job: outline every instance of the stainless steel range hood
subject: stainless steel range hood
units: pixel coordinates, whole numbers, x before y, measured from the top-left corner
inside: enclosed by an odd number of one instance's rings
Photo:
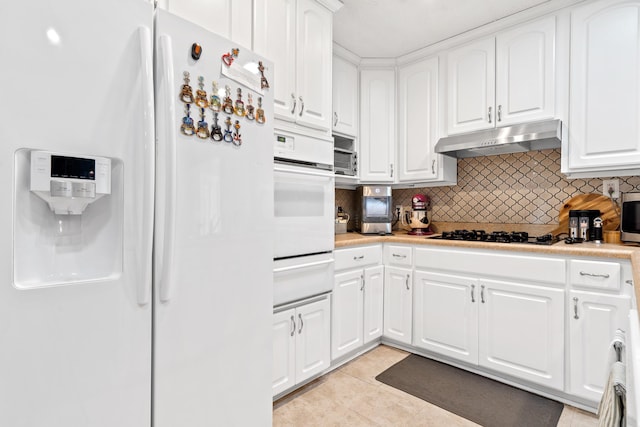
[[[561,142],[562,125],[560,120],[547,120],[504,127],[445,137],[440,139],[435,146],[435,152],[458,158],[477,157],[555,148],[560,148]]]

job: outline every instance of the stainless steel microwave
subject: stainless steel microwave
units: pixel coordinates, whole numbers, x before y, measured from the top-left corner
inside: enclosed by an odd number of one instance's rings
[[[357,173],[357,154],[352,151],[334,148],[334,174],[340,175],[355,176]]]
[[[621,241],[640,242],[640,193],[622,193],[622,200],[621,225]]]

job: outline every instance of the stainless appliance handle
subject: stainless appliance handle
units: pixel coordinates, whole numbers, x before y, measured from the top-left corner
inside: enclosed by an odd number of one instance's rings
[[[291,109],[291,114],[293,114],[295,113],[296,105],[297,105],[296,103],[297,101],[294,93],[291,94],[291,95],[293,102],[292,111]]]
[[[410,275],[408,274],[406,275],[405,284],[407,290],[411,289],[409,287],[409,283]]]
[[[296,265],[284,267],[276,268],[272,269],[274,273],[278,273],[283,272],[296,270],[306,268],[330,264],[334,262],[334,258],[325,260]]]
[[[165,113],[167,119],[164,124],[164,131],[159,135],[166,140],[165,146],[158,144],[158,153],[157,174],[164,177],[166,189],[163,194],[156,193],[157,200],[161,205],[163,196],[165,201],[162,205],[163,220],[156,225],[162,232],[155,235],[155,243],[161,258],[157,262],[157,268],[162,270],[156,276],[156,281],[159,292],[159,298],[162,303],[170,300],[174,281],[173,275],[174,271],[175,224],[177,204],[176,195],[176,134],[178,127],[175,123],[175,104],[173,100],[177,98],[173,91],[174,84],[173,55],[170,35],[161,35],[159,39],[159,45],[161,76],[160,88],[167,102],[163,103],[166,109]]]
[[[484,291],[485,287],[484,285],[481,285],[481,290],[480,294],[481,298],[481,303],[485,303],[484,295]]]
[[[492,123],[492,108],[490,105],[488,108],[488,122],[491,123]]]
[[[578,310],[578,299],[577,297],[573,297],[574,307],[574,319],[579,319]]]
[[[295,333],[296,327],[295,322],[295,318],[292,314],[290,319],[292,327],[290,335],[291,336],[293,337]]]
[[[303,321],[301,313],[298,314],[299,322],[299,326],[298,333],[301,334],[303,327],[304,324]]]
[[[151,32],[148,27],[140,27],[138,31],[139,39],[139,52],[141,64],[141,74],[142,90],[144,106],[142,111],[144,128],[144,140],[136,147],[139,151],[139,158],[144,160],[144,184],[145,191],[139,229],[140,235],[139,241],[142,242],[141,259],[137,263],[141,268],[141,276],[137,282],[137,301],[139,305],[145,305],[150,302],[152,279],[153,253],[152,249],[154,228],[153,221],[148,220],[154,216],[155,152],[153,85],[153,57]]]
[[[299,99],[301,103],[301,108],[299,114],[300,118],[303,114],[304,108],[304,102],[302,96],[300,96]]]
[[[360,291],[363,291],[365,284],[364,275],[361,274],[360,278],[361,280],[361,284]]]
[[[604,278],[608,278],[611,276],[608,274],[597,274],[580,271],[579,273],[581,276],[600,277]]]
[[[475,286],[473,283],[471,286],[471,302],[474,303],[475,303]]]

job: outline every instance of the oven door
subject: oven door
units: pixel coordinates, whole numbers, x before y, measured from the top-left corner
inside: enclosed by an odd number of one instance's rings
[[[274,211],[276,232],[275,237],[275,259],[279,258],[332,251],[334,246],[334,181],[333,172],[293,165],[276,164],[274,168]]]

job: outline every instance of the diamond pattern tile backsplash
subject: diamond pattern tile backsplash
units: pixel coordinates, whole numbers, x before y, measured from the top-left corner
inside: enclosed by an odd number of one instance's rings
[[[535,224],[557,224],[559,210],[566,200],[576,195],[592,193],[602,194],[602,180],[616,178],[620,180],[620,192],[640,191],[640,176],[595,178],[591,179],[567,179],[560,171],[560,149],[520,153],[458,160],[458,184],[453,186],[401,189],[393,190],[393,205],[411,206],[411,196],[418,193],[426,194],[431,198],[432,220],[447,222]],[[336,189],[336,206],[341,206],[353,216],[355,191]]]

